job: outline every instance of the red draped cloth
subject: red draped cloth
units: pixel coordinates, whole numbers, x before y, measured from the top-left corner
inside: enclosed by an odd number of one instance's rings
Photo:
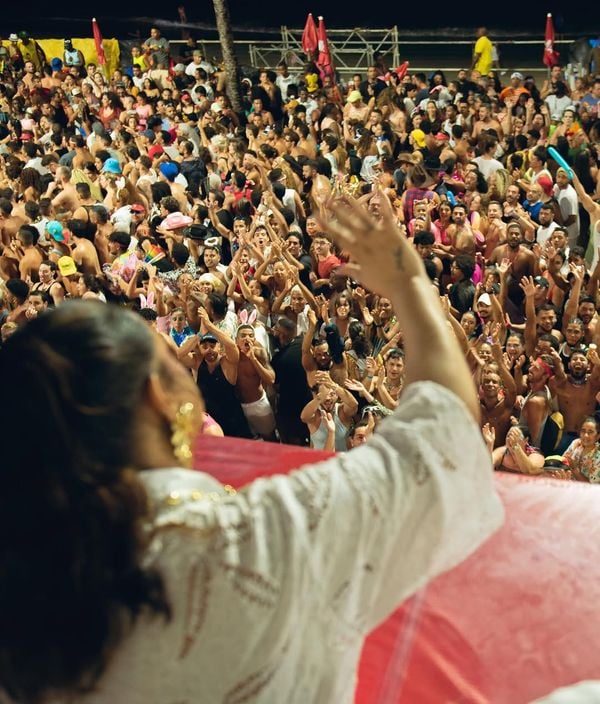
[[[496,485],[505,505],[506,523],[490,540],[462,564],[437,579],[406,602],[368,637],[363,648],[356,693],[356,704],[523,704],[565,685],[585,679],[599,679],[598,658],[600,635],[597,612],[600,598],[600,486],[497,473]],[[194,467],[238,488],[258,477],[281,473],[329,457],[328,453],[284,445],[220,438],[203,437],[199,439],[194,458]]]

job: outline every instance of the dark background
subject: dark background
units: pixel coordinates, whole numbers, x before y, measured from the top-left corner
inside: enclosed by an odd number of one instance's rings
[[[327,27],[390,27],[395,24],[402,30],[426,30],[431,33],[467,38],[475,27],[484,24],[502,34],[543,36],[546,12],[553,11],[557,33],[597,35],[600,30],[600,12],[595,1],[586,6],[552,0],[485,0],[477,2],[454,0],[428,2],[421,0],[382,0],[371,2],[353,0],[316,3],[312,0],[230,0],[231,19],[237,34],[241,39],[247,29],[277,29],[280,25],[303,27],[308,12],[323,14]],[[78,0],[65,0],[53,3],[31,0],[19,3],[5,0],[0,23],[0,36],[5,37],[11,32],[27,28],[34,36],[91,36],[90,22],[92,15],[96,15],[104,36],[124,39],[139,34],[145,37],[152,22],[157,19],[178,22],[177,5],[184,4],[189,22],[203,25],[192,30],[196,38],[215,38],[208,27],[215,24],[211,0],[172,2],[160,2],[154,0],[101,0],[97,3]],[[170,38],[179,38],[179,28],[165,24],[162,32]],[[446,28],[470,28],[471,32],[455,32]]]

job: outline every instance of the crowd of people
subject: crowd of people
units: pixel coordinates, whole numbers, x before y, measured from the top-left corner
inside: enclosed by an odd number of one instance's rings
[[[482,28],[471,65],[449,81],[441,70],[428,75],[387,69],[382,59],[347,83],[322,74],[312,62],[294,72],[284,63],[242,80],[243,112],[232,110],[225,73],[207,59],[192,39],[177,50],[154,28],[148,40],[121,59],[121,67],[108,76],[66,40],[62,57],[47,57],[25,32],[0,45],[0,321],[2,342],[49,308],[78,297],[126,306],[140,314],[194,378],[206,402],[204,433],[284,442],[343,452],[367,441],[381,418],[395,410],[404,386],[403,334],[390,299],[360,285],[360,275],[329,233],[328,203],[356,200],[377,217],[387,207],[421,258],[447,316],[448,334],[458,337],[480,397],[483,435],[498,469],[600,483],[600,426],[596,413],[600,388],[598,285],[600,277],[600,77],[591,74],[568,85],[558,65],[539,86],[533,78],[514,71],[504,86]],[[552,145],[571,167],[562,169],[547,153]]]

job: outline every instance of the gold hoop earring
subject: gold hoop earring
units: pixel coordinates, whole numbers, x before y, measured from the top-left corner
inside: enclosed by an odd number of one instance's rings
[[[185,403],[179,408],[171,425],[172,434],[171,441],[174,455],[183,466],[191,466],[192,450],[192,445],[194,429],[193,415],[195,406],[191,403]]]

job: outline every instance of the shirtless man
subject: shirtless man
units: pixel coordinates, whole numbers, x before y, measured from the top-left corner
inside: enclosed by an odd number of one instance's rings
[[[519,223],[514,221],[508,224],[506,231],[507,242],[495,248],[490,259],[490,263],[500,266],[505,259],[510,266],[510,273],[507,279],[507,296],[514,309],[508,311],[512,318],[522,315],[523,292],[519,284],[523,277],[535,277],[538,273],[538,262],[533,252],[522,245],[522,231]],[[514,322],[520,322],[515,319]]]
[[[74,138],[75,156],[73,157],[72,166],[73,169],[83,169],[86,164],[94,160],[92,155],[88,148],[84,138],[77,134]]]
[[[550,380],[554,375],[557,364],[555,355],[543,354],[530,363],[527,379],[530,391],[525,399],[521,410],[520,423],[525,423],[529,429],[532,446],[540,448],[541,441],[546,421],[551,412],[550,403],[551,393],[548,387]]]
[[[262,346],[256,341],[254,328],[248,324],[242,324],[238,329],[236,335],[236,343],[240,353],[238,362],[236,387],[241,405],[251,430],[254,434],[266,440],[273,440],[276,427],[275,418],[264,387],[273,385],[275,378],[275,374],[268,361],[266,353]]]
[[[452,210],[452,223],[448,228],[447,232],[451,240],[450,251],[453,255],[464,254],[474,256],[476,251],[476,242],[474,234],[470,224],[467,219],[467,213],[464,205],[457,203]]]
[[[503,131],[499,121],[492,117],[491,107],[483,102],[479,109],[479,119],[474,123],[472,137],[477,140],[482,131],[492,129],[496,131],[499,139],[502,139]]]
[[[172,197],[174,197],[179,205],[179,211],[185,214],[189,212],[190,206],[183,186],[175,181],[175,179],[179,172],[179,167],[173,162],[162,162],[159,166],[159,180],[163,181],[169,184],[171,191]]]
[[[308,195],[311,202],[314,206],[317,213],[320,208],[328,199],[331,194],[331,182],[323,175],[318,173],[318,163],[314,160],[310,160],[303,165],[303,178],[305,182],[305,193],[308,188]]]
[[[328,342],[325,340],[314,340],[317,327],[317,316],[311,308],[307,314],[309,325],[308,329],[303,338],[302,347],[302,364],[306,373],[308,387],[312,388],[316,385],[318,377],[318,372],[329,372],[334,382],[343,385],[348,375],[346,357],[343,353],[341,362],[334,362],[331,355]]]
[[[94,245],[90,240],[86,238],[87,228],[87,224],[82,220],[73,219],[69,221],[69,229],[71,233],[73,246],[71,255],[82,273],[97,276],[102,274],[98,254]]]
[[[13,203],[7,198],[0,198],[0,229],[1,241],[4,246],[8,246],[15,238],[20,227],[24,224],[25,220],[17,214],[13,214]]]
[[[93,207],[90,212],[90,222],[97,228],[94,237],[94,245],[97,251],[99,259],[101,264],[109,263],[112,259],[109,252],[109,238],[113,231],[113,225],[110,219],[108,210],[102,205],[98,204]]]
[[[486,261],[490,259],[494,249],[500,244],[504,242],[506,238],[506,226],[502,219],[502,205],[497,201],[491,201],[488,205],[487,216],[488,221],[487,228],[485,232],[485,244],[484,257]]]
[[[563,340],[563,335],[555,326],[557,322],[556,308],[544,301],[536,306],[536,299],[539,300],[545,289],[541,290],[532,277],[524,277],[521,281],[521,288],[525,295],[525,335],[526,353],[530,355],[534,354],[537,344],[538,339],[541,335],[550,334],[554,336],[560,344]]]
[[[569,362],[569,375],[565,374],[558,353],[553,350],[552,355],[555,359],[555,366],[556,374],[549,383],[552,394],[557,397],[560,410],[564,419],[564,433],[558,449],[559,453],[564,452],[570,443],[578,437],[581,424],[586,417],[594,415],[596,404],[596,396],[600,390],[600,358],[595,350],[590,350],[587,355],[581,351],[574,351],[571,355]],[[592,372],[588,375],[588,358],[592,365]]]
[[[29,293],[29,287],[26,282],[18,278],[12,278],[6,282],[6,301],[10,309],[10,311],[5,319],[5,323],[10,322],[14,323],[18,325],[24,325],[27,321],[27,314],[28,305],[27,301]]]
[[[308,426],[311,439],[311,447],[318,449],[334,449],[340,453],[347,449],[346,439],[349,426],[358,408],[358,403],[353,395],[349,391],[334,383],[326,372],[318,372],[318,382],[312,388],[314,398],[303,408],[300,420]],[[328,428],[328,421],[333,422],[332,431]]]
[[[246,176],[247,181],[251,181],[256,184],[261,183],[261,174],[257,166],[257,156],[255,152],[251,150],[244,152],[242,160],[242,165],[239,170]]]
[[[26,281],[28,279],[35,284],[39,279],[38,273],[39,267],[43,260],[42,254],[35,245],[38,235],[36,228],[30,225],[23,225],[19,230],[17,238],[20,245],[21,253],[18,266],[19,270],[20,278]]]
[[[494,448],[504,445],[507,433],[511,426],[511,417],[513,413],[517,390],[515,382],[504,362],[501,348],[499,343],[495,342],[492,346],[492,356],[498,371],[491,364],[483,369],[481,381],[482,394],[480,398],[481,418],[480,422],[482,429],[487,423],[494,431]],[[503,395],[499,394],[502,387],[504,391]]]
[[[71,169],[65,166],[59,166],[56,171],[55,180],[48,186],[47,195],[52,198],[52,206],[54,214],[71,214],[78,208],[79,200],[75,185],[71,183]],[[57,189],[61,191],[56,195],[54,195]]]

